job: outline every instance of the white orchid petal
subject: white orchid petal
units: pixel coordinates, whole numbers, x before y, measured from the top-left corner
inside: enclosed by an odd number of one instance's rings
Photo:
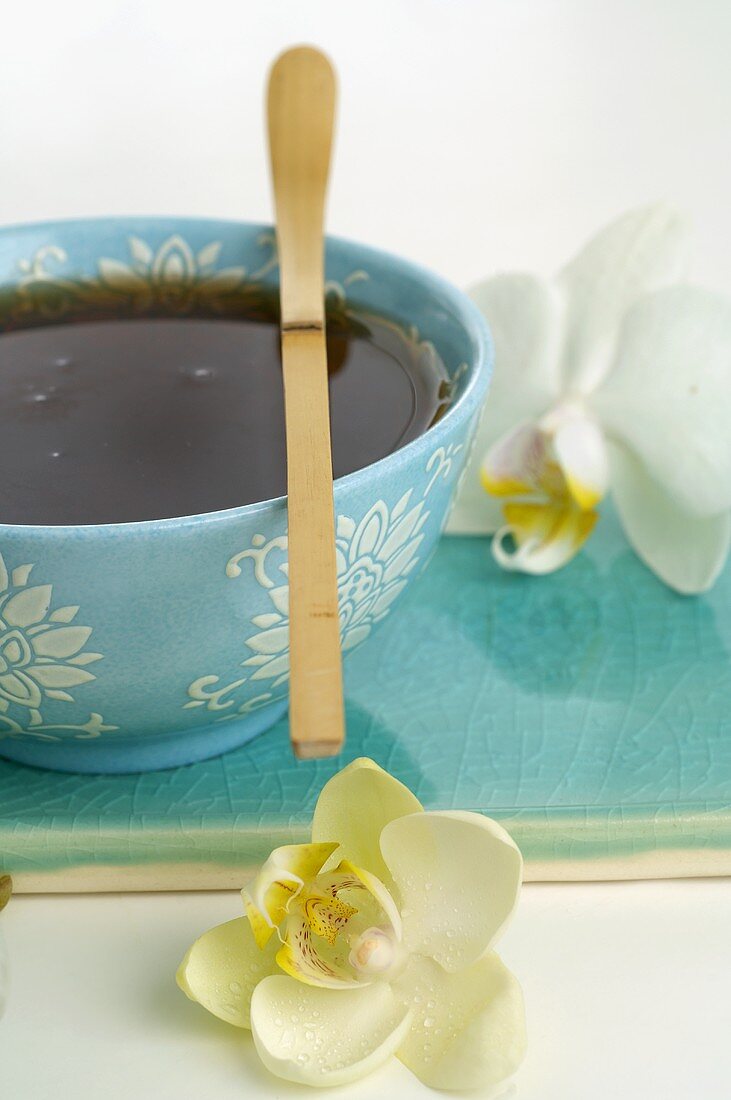
[[[680,214],[662,203],[628,212],[602,230],[559,275],[558,284],[565,296],[566,306],[562,391],[589,393],[599,384],[611,366],[622,320],[627,310],[639,296],[673,284],[686,276],[688,263],[688,225]]]
[[[280,942],[276,939],[263,949],[257,945],[246,917],[241,917],[216,927],[205,933],[190,947],[176,974],[177,984],[190,999],[197,1002],[214,1015],[236,1026],[248,1028],[250,1024],[249,1007],[254,988],[264,977],[276,971],[275,954]]]
[[[604,496],[609,484],[609,464],[606,445],[602,431],[594,421],[579,414],[565,416],[557,427],[553,439],[553,452],[566,481],[566,487],[579,508],[588,511],[595,507]]]
[[[408,951],[433,958],[448,971],[456,971],[474,962],[488,951],[510,917],[516,905],[522,876],[522,857],[516,845],[501,826],[480,814],[465,812],[439,812],[414,814],[391,821],[381,835],[382,854],[400,895],[404,945]]]
[[[480,471],[481,482],[484,490],[494,496],[503,497],[520,496],[539,490],[541,468],[546,460],[547,446],[546,438],[535,422],[523,422],[504,435],[493,445],[484,458]]]
[[[382,857],[379,842],[383,828],[394,819],[419,812],[423,809],[417,798],[401,783],[368,758],[358,758],[331,778],[322,789],[314,812],[312,828],[313,842],[336,836],[340,843],[339,857],[344,858],[372,873],[388,886],[390,882],[390,876]]]
[[[331,990],[305,985],[289,977],[275,975],[264,979],[255,989],[251,1005],[251,1026],[257,1051],[265,1067],[273,1074],[288,1081],[320,1087],[345,1084],[369,1074],[387,1061],[402,1044],[410,1026],[410,1011],[394,994],[387,983],[379,982],[357,989]]]
[[[428,1087],[450,1091],[470,1089],[491,1090],[505,1082],[513,1075],[523,1059],[526,1048],[525,1016],[521,989],[516,979],[493,952],[456,974],[449,974],[431,960],[414,957],[395,985],[396,992],[414,1008],[410,1031],[397,1053],[400,1060]]]
[[[448,522],[447,531],[454,534],[483,534],[495,531],[499,525],[499,510],[494,501],[484,493],[480,479],[480,468],[484,457],[497,440],[522,422],[539,416],[556,401],[560,394],[559,353],[562,327],[562,307],[560,295],[552,283],[528,274],[505,274],[488,280],[473,289],[470,295],[488,319],[495,345],[495,369],[481,423],[477,430],[475,444]]]
[[[462,485],[463,490],[453,504],[445,530],[446,535],[484,536],[492,534],[500,528],[502,521],[502,505],[500,499],[485,492],[480,477],[480,467],[478,462],[475,468],[471,466]],[[468,491],[468,480],[471,484]]]
[[[544,575],[555,571],[570,562],[589,536],[596,522],[598,513],[550,504],[514,502],[504,506],[505,526],[494,535],[491,553],[503,569],[536,575]],[[516,548],[507,550],[505,543],[510,536]]]
[[[627,316],[616,365],[591,403],[605,429],[638,455],[646,470],[685,510],[708,516],[731,508],[731,302],[723,296],[694,287],[677,287],[660,291],[638,302]]]
[[[718,576],[727,558],[731,541],[731,514],[727,511],[714,516],[700,517],[690,514],[651,479],[638,460],[622,447],[615,444],[611,449],[612,484],[615,504],[629,541],[639,556],[667,585],[684,594],[700,593],[710,588]]]

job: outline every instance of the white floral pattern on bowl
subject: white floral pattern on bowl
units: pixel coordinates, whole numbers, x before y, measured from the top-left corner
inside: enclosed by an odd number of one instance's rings
[[[85,650],[93,628],[73,623],[80,606],[68,605],[51,610],[53,590],[50,584],[28,585],[33,564],[18,565],[9,574],[5,561],[0,553],[0,737],[30,735],[45,740],[60,740],[56,730],[73,731],[77,738],[86,739],[117,728],[104,724],[100,715],[94,713],[85,724],[50,725],[43,720],[42,708],[47,701],[76,702],[67,689],[87,684],[97,678],[85,667],[103,658],[103,654]]]
[[[251,271],[240,265],[216,267],[223,242],[216,240],[210,241],[196,251],[180,234],[170,235],[156,249],[140,236],[132,235],[126,239],[130,257],[126,262],[110,257],[100,257],[96,275],[82,278],[72,278],[53,269],[55,265],[64,265],[68,259],[67,251],[55,244],[46,244],[37,249],[30,259],[21,259],[17,264],[20,274],[12,312],[12,316],[37,315],[50,319],[60,318],[88,304],[126,307],[143,314],[158,307],[184,315],[197,307],[208,307],[214,310],[223,309],[235,294],[259,289],[261,281],[278,265],[273,233],[262,233],[258,242],[265,254],[263,262]]]
[[[430,516],[426,500],[436,481],[449,475],[454,460],[462,449],[462,444],[437,448],[426,463],[425,474],[431,474],[421,499],[413,504],[414,488],[407,490],[391,509],[383,499],[375,502],[359,522],[340,514],[336,522],[336,553],[342,651],[347,652],[366,640],[374,625],[386,617],[393,603],[406,587],[409,576],[420,562],[419,550],[423,541],[422,529]],[[242,668],[254,671],[220,687],[220,676],[207,675],[199,677],[189,685],[185,709],[207,706],[210,711],[231,711],[219,720],[236,717],[287,696],[285,691],[275,694],[276,689],[287,683],[289,674],[289,645],[287,535],[280,535],[267,541],[262,534],[253,536],[251,546],[232,557],[226,566],[226,576],[234,579],[242,574],[241,562],[249,558],[254,564],[254,579],[267,593],[272,604],[272,610],[252,617],[251,624],[258,631],[244,640],[252,653],[242,661]],[[250,681],[271,681],[268,690],[244,701],[234,710],[236,692]],[[283,555],[283,560],[273,567],[269,555]]]

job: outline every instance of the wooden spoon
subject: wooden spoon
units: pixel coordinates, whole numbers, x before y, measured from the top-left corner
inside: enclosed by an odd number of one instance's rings
[[[302,759],[336,755],[344,742],[342,666],[339,626],[324,299],[324,207],[329,171],[336,93],[335,74],[326,56],[311,47],[297,47],[282,54],[271,68],[268,90],[268,121],[271,167],[276,213],[281,305],[281,337],[287,440],[290,661],[290,735],[295,755]]]

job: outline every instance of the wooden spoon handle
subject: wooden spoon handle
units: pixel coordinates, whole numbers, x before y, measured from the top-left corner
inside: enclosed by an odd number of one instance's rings
[[[284,52],[271,69],[268,93],[268,120],[271,166],[276,212],[281,304],[281,329],[287,441],[290,658],[290,734],[295,754],[302,759],[339,753],[344,740],[342,665],[339,626],[327,364],[325,337],[323,219],[330,160],[336,94],[334,70],[325,56],[310,47],[300,47]]]

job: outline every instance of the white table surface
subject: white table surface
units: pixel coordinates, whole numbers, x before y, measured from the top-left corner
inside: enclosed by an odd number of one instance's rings
[[[728,1100],[731,1089],[729,981],[731,976],[731,882],[698,880],[672,883],[534,885],[525,886],[519,912],[501,945],[502,955],[523,983],[528,1010],[529,1055],[516,1081],[514,1100]],[[15,897],[1,919],[11,968],[10,997],[0,1028],[0,1080],[2,1096],[16,1100],[228,1100],[308,1097],[314,1094],[268,1077],[259,1067],[250,1036],[211,1017],[184,997],[174,984],[174,971],[191,941],[207,927],[241,913],[237,894],[219,894],[39,897]],[[395,1061],[372,1077],[350,1087],[322,1092],[334,1100],[419,1100],[431,1094]]]
[[[203,5],[169,0],[40,0],[3,9],[0,54],[0,221],[111,213],[174,213],[268,219],[269,202],[261,128],[261,91],[268,60],[287,44],[308,39],[325,46],[341,69],[342,119],[329,217],[331,231],[392,249],[430,266],[463,285],[500,268],[555,269],[594,228],[629,206],[665,197],[688,211],[697,224],[696,274],[700,282],[731,291],[731,65],[731,6],[724,0],[314,0],[207,0]],[[531,1051],[515,1087],[517,1100],[690,1100],[726,1100],[731,1093],[731,882],[691,882],[528,887],[503,953],[525,984]],[[190,1005],[173,985],[173,972],[187,945],[202,929],[239,912],[235,894],[16,898],[0,919],[10,955],[13,987],[0,1029],[0,1094],[19,1100],[180,1100],[294,1096],[297,1091],[260,1073],[249,1040]],[[353,1098],[429,1095],[396,1063],[346,1093]]]

